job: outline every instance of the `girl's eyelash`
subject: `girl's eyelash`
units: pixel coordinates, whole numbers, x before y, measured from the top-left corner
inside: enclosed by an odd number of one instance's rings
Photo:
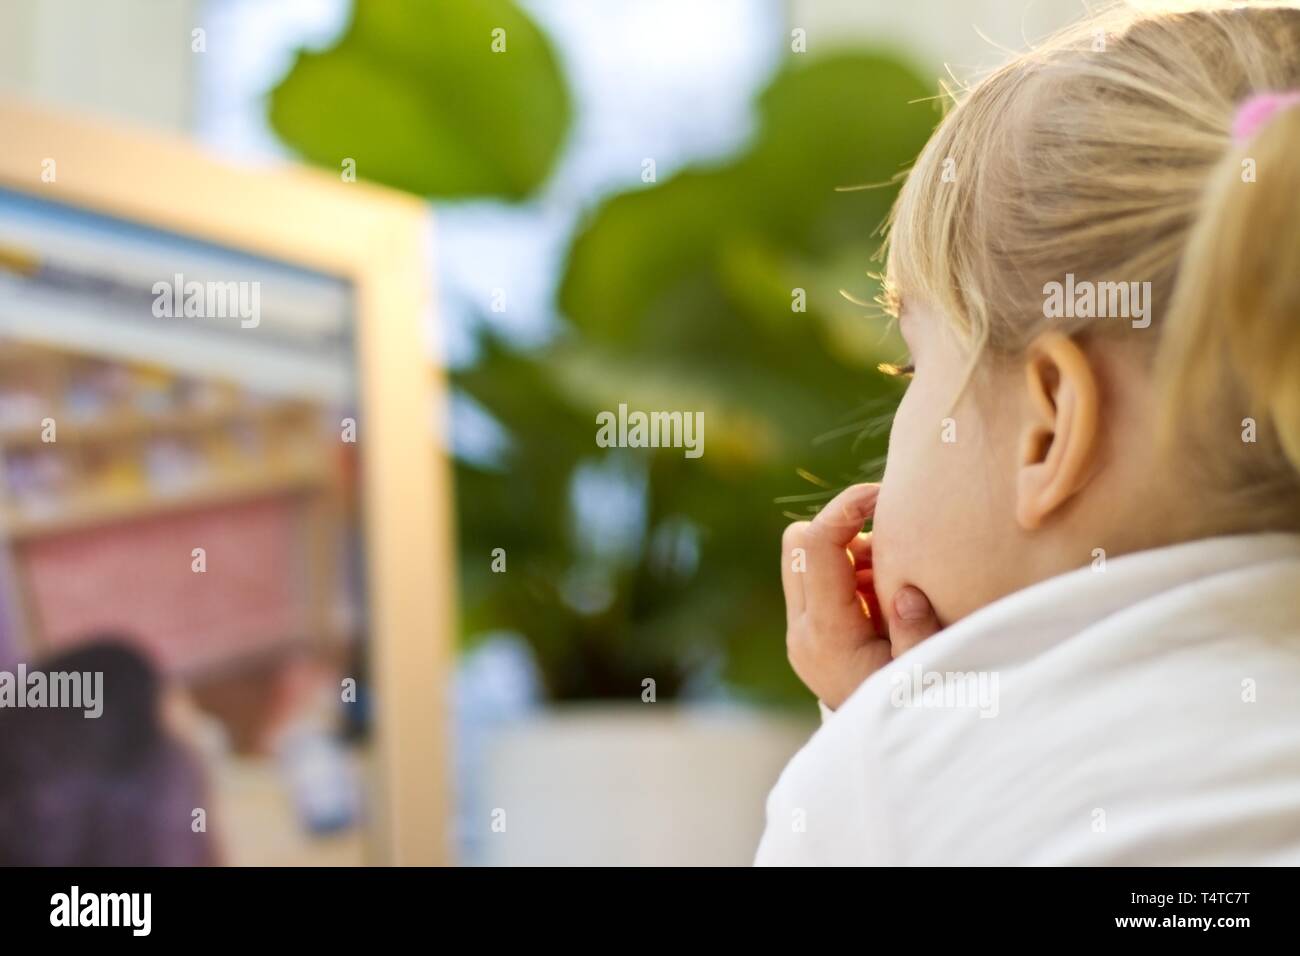
[[[883,363],[878,366],[878,371],[890,377],[896,377],[909,378],[913,376],[915,372],[915,364],[909,360],[906,364],[900,365],[892,363]]]

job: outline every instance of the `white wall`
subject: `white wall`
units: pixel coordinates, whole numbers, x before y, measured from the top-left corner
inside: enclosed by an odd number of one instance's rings
[[[64,107],[166,129],[185,130],[191,127],[196,52],[191,52],[191,31],[202,24],[197,21],[200,0],[4,0],[0,5],[0,92],[44,101]]]
[[[801,27],[807,31],[808,53],[839,45],[873,43],[903,48],[918,67],[938,78],[945,64],[951,65],[959,77],[1000,64],[1008,56],[1006,50],[1019,51],[1027,44],[1080,17],[1084,11],[1083,0],[789,0],[790,28]]]

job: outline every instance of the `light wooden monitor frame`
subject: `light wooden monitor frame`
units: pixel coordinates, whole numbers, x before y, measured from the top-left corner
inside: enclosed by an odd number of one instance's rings
[[[416,198],[295,166],[239,167],[223,163],[191,143],[0,97],[0,187],[172,232],[344,278],[354,289],[363,476],[362,486],[377,760],[370,843],[375,862],[408,865],[437,865],[451,863],[448,708],[454,610],[451,480],[441,433],[445,395],[441,373],[432,374],[423,321],[432,305],[429,210]],[[53,159],[53,182],[42,175]]]

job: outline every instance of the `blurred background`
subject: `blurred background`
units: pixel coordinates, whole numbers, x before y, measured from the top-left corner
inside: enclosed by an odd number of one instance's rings
[[[254,169],[295,161],[426,199],[436,239],[427,267],[438,296],[423,343],[433,382],[448,374],[450,422],[433,422],[433,407],[409,410],[412,443],[452,436],[442,452],[454,466],[459,627],[450,734],[453,859],[471,865],[554,863],[748,864],[758,839],[767,789],[817,723],[816,704],[787,668],[777,556],[781,529],[849,483],[878,476],[897,385],[874,370],[901,350],[875,306],[878,234],[903,172],[938,120],[938,77],[971,75],[1082,13],[1079,0],[921,0],[908,6],[874,0],[538,0],[8,0],[0,12],[0,94],[188,138],[219,159]],[[67,320],[69,301],[39,299],[40,252],[83,260],[111,248],[169,275],[182,256],[197,273],[230,252],[149,234],[0,191],[0,491],[4,496],[0,665],[76,648],[104,630],[122,634],[158,668],[214,788],[224,863],[365,863],[367,733],[364,675],[356,699],[339,703],[339,675],[366,673],[365,523],[357,504],[357,464],[336,432],[356,405],[348,289],[324,275],[256,266],[283,338],[283,364],[264,369],[209,343],[113,334]],[[704,414],[704,455],[689,459],[680,448],[603,448],[596,441],[596,415],[620,407]],[[167,577],[160,553],[206,526],[248,560],[223,578]],[[53,406],[75,421],[54,449],[40,440],[40,421]],[[163,581],[146,602],[131,582]],[[61,290],[103,301],[104,288]]]

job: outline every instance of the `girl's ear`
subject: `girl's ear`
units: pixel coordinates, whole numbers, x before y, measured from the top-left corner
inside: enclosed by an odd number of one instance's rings
[[[1025,370],[1029,410],[1021,427],[1016,490],[1016,519],[1026,531],[1040,527],[1088,482],[1098,441],[1099,415],[1098,383],[1087,353],[1072,338],[1055,330],[1038,335],[1026,351]]]

